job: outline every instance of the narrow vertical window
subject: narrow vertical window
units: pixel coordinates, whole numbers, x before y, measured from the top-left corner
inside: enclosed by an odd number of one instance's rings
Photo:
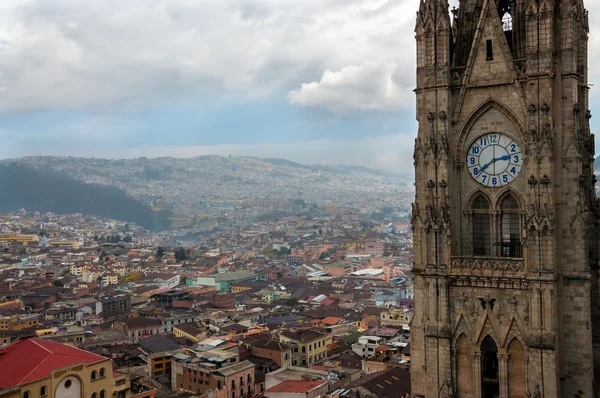
[[[486,60],[490,61],[494,59],[493,56],[493,41],[491,40],[487,40],[486,43]]]
[[[489,210],[490,206],[488,201],[483,195],[479,195],[473,202],[472,209],[473,213],[472,218],[473,255],[480,256],[487,256],[491,254],[491,247],[490,243],[491,239],[491,226]]]
[[[522,257],[521,231],[519,209],[519,205],[513,196],[509,195],[501,202],[501,240],[500,244],[501,248],[501,256],[506,257]]]
[[[481,373],[482,379],[481,383],[482,387],[482,397],[500,397],[499,374],[498,351],[496,343],[490,336],[486,336],[481,345]]]

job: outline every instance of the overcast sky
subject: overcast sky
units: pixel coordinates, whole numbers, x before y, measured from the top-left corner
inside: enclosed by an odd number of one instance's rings
[[[192,156],[211,153],[285,158],[306,163],[341,163],[410,171],[416,126],[414,115],[414,22],[419,0],[85,0],[0,0],[0,159],[39,154],[114,158],[148,156]],[[600,62],[600,1],[587,1],[591,26],[590,51],[591,81],[599,87],[593,91],[593,101],[600,97],[600,69],[593,67]]]

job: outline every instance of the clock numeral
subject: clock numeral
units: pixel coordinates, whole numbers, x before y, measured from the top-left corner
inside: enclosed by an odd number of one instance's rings
[[[486,181],[487,176],[486,175],[482,175],[482,182],[485,183]]]
[[[502,176],[502,179],[504,183],[508,183],[508,174],[507,176],[506,174]]]
[[[520,160],[519,156],[515,156],[513,157],[514,159],[514,163],[519,163],[519,158]]]
[[[511,147],[511,151],[512,153],[516,153],[517,152],[517,148],[516,144],[511,144],[510,147]]]
[[[497,185],[498,181],[496,177],[493,177],[491,181],[492,181],[492,183],[494,186]]]
[[[476,176],[478,175],[479,171],[479,169],[478,168],[474,168],[473,170],[473,174]]]
[[[487,139],[486,137],[482,137],[480,140],[480,146],[487,146]]]
[[[479,155],[480,151],[480,148],[476,146],[472,147],[472,154],[477,155]]]
[[[497,135],[491,135],[490,138],[490,142],[493,144],[497,143]]]
[[[470,159],[470,163],[471,165],[475,165],[476,161],[474,157],[471,157]]]
[[[517,173],[516,167],[513,166],[510,170],[510,172],[514,175],[518,174]]]

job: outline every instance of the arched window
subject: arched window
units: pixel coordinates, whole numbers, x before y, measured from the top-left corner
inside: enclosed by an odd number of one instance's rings
[[[481,375],[482,397],[500,397],[499,378],[498,353],[497,345],[494,340],[488,335],[484,339],[481,345]]]
[[[25,391],[23,394],[23,398],[31,398],[31,393],[29,391]]]
[[[466,336],[463,333],[456,341],[456,362],[457,370],[456,368],[457,378],[457,392],[459,397],[472,397],[474,393],[473,374],[473,364],[471,346]]]
[[[101,368],[99,372],[99,377],[102,378],[106,377],[106,370],[105,368]]]
[[[47,388],[46,386],[42,386],[40,389],[40,397],[44,397],[47,396]]]
[[[501,251],[500,255],[503,257],[522,257],[521,233],[520,218],[520,208],[518,203],[512,195],[508,195],[501,201],[501,218],[500,241]]]
[[[524,348],[520,341],[516,338],[514,338],[509,345],[507,350],[508,352],[508,372],[507,376],[508,384],[508,396],[512,398],[527,398],[526,361]]]
[[[505,12],[502,18],[502,22],[503,30],[506,32],[512,31],[513,29],[513,19],[511,14],[509,13],[511,12]]]
[[[100,398],[106,398],[106,392],[105,390],[101,390],[100,394]]]
[[[98,398],[98,394],[94,392],[94,393],[91,394],[91,398]]]
[[[490,206],[488,200],[482,195],[478,195],[473,202],[472,207],[472,228],[473,250],[473,255],[480,256],[486,256],[491,254],[491,244],[490,246],[491,237]]]
[[[92,381],[97,380],[97,370],[96,372],[95,370],[91,372],[91,379]]]

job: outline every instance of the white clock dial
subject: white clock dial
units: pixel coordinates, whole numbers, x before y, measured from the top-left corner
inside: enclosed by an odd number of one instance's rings
[[[518,143],[510,137],[501,133],[491,133],[479,137],[472,143],[467,152],[466,161],[467,168],[472,178],[480,184],[487,187],[501,187],[506,185],[513,181],[520,173],[523,163],[523,155],[520,147]]]

